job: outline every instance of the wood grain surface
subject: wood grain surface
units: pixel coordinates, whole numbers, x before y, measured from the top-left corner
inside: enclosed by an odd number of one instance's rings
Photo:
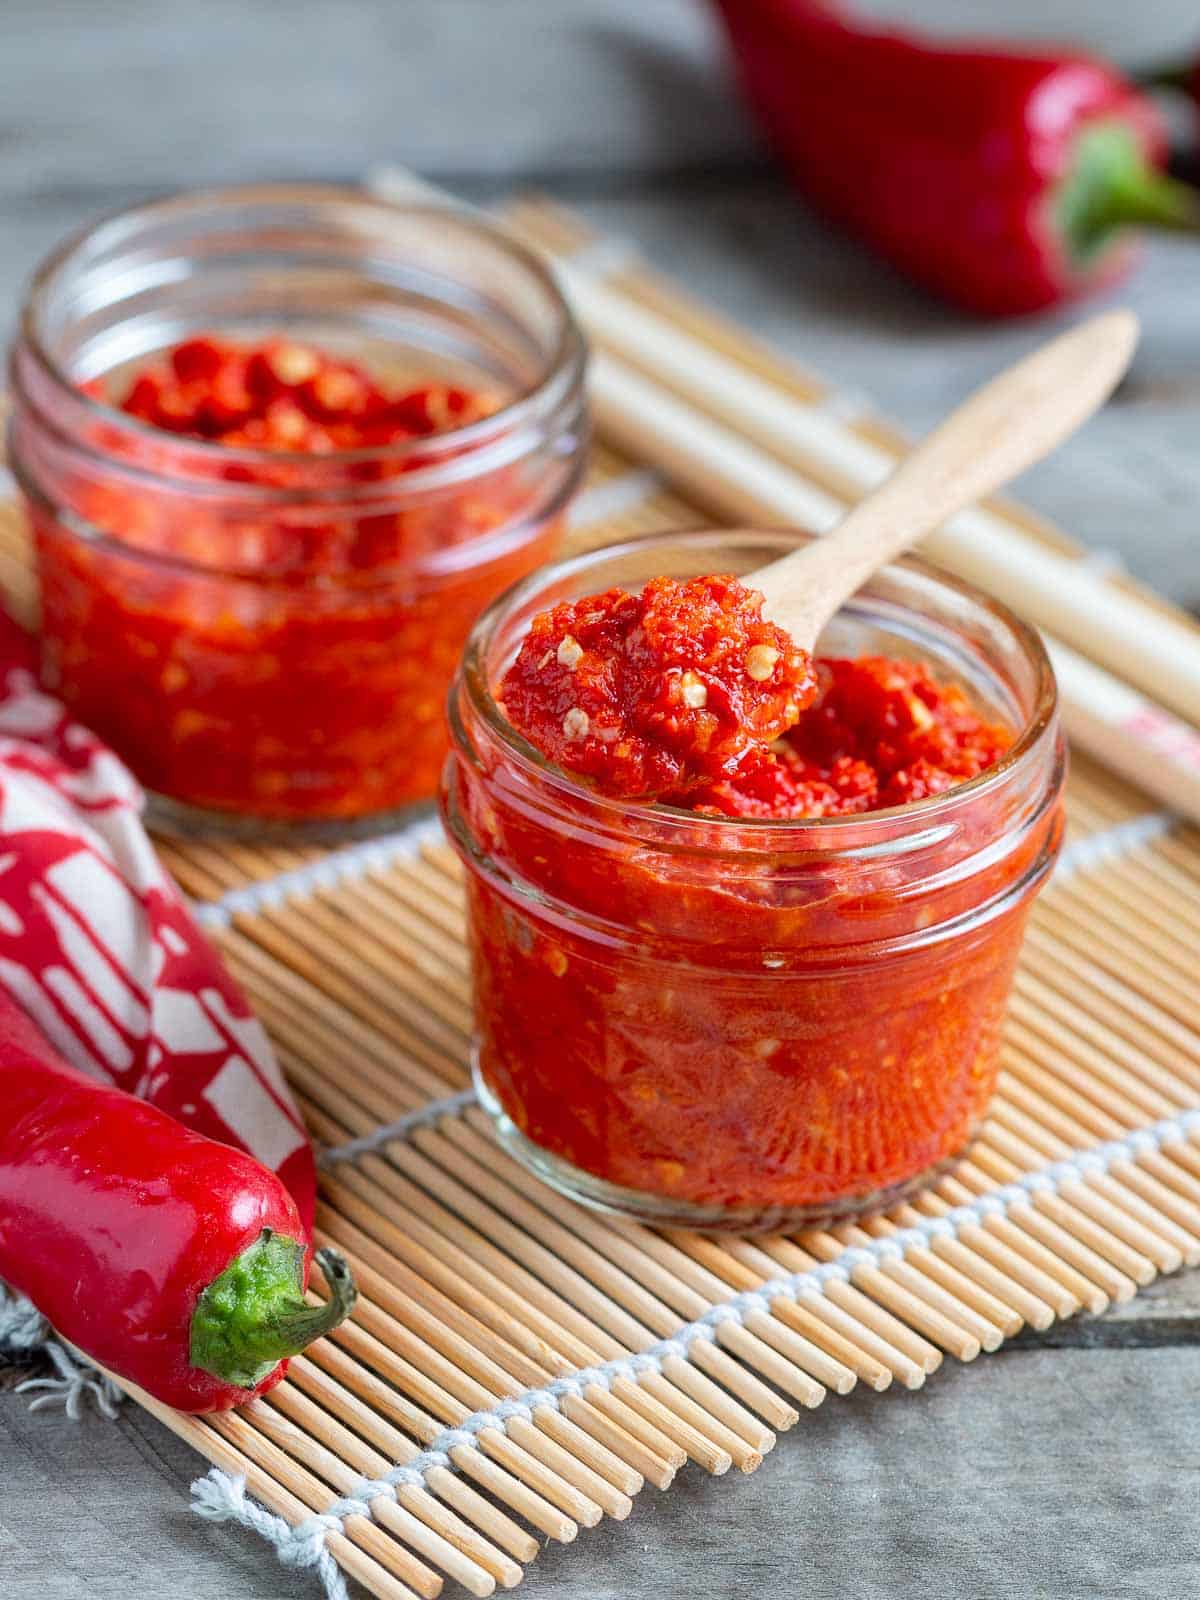
[[[0,332],[7,339],[22,281],[52,242],[101,211],[174,186],[293,175],[349,180],[376,163],[405,161],[485,202],[528,183],[548,186],[784,351],[874,397],[902,425],[919,432],[983,377],[1071,318],[986,327],[945,312],[807,216],[772,174],[730,91],[700,0],[258,0],[5,0],[0,21]],[[817,1600],[912,1600],[934,1592],[960,1600],[1182,1600],[1200,1587],[1193,1396],[1200,1378],[1200,1289],[1186,1274],[1098,1320],[1069,1322],[973,1368],[941,1372],[921,1395],[854,1396],[808,1416],[753,1479],[719,1484],[685,1473],[668,1496],[642,1496],[629,1523],[597,1529],[580,1548],[553,1549],[531,1568],[524,1590],[533,1600],[638,1600],[687,1594],[705,1600],[760,1593]],[[90,1415],[77,1425],[4,1391],[0,1396],[0,1594],[7,1600],[273,1600],[317,1594],[315,1579],[284,1572],[257,1539],[198,1523],[185,1506],[196,1458],[132,1406],[115,1425]],[[1125,298],[1146,328],[1132,375],[1107,413],[1021,484],[1022,496],[1110,560],[1119,560],[1184,604],[1200,604],[1200,243],[1155,240]],[[1142,49],[1184,39],[1194,27],[1191,5],[1161,0],[1146,9]],[[1085,19],[1098,36],[1127,36],[1127,5],[1091,0]],[[1041,6],[1051,31],[1067,31],[1084,6]]]

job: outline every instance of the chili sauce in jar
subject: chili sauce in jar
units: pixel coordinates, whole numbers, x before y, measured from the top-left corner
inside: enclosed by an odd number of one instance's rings
[[[328,836],[375,830],[434,795],[446,745],[444,698],[470,625],[493,596],[553,555],[586,448],[583,342],[549,273],[499,228],[448,207],[393,205],[338,188],[274,186],[177,196],[99,223],[52,254],[34,278],[13,356],[11,459],[31,516],[40,584],[42,680],[125,759],[150,792],[153,819],[170,827]]]
[[[475,628],[450,702],[454,749],[443,786],[443,816],[465,864],[476,995],[476,1084],[505,1145],[552,1184],[579,1201],[642,1219],[685,1226],[769,1229],[855,1215],[883,1206],[928,1179],[967,1147],[995,1088],[1001,1025],[1028,911],[1060,847],[1064,761],[1052,672],[1037,636],[997,603],[915,561],[889,566],[842,608],[807,664],[770,633],[737,577],[768,563],[801,537],[787,534],[671,534],[591,553],[528,579],[495,604]],[[659,623],[664,596],[690,611],[686,629]]]

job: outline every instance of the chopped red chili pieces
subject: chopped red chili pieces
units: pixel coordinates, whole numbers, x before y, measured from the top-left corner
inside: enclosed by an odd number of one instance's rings
[[[536,617],[500,691],[508,716],[539,750],[564,767],[593,779],[604,791],[619,795],[658,795],[727,779],[755,752],[790,730],[817,688],[811,660],[784,631],[762,618],[762,596],[727,575],[688,580],[654,579],[637,596],[618,589],[558,606]]]
[[[761,617],[762,596],[727,576],[688,580],[654,579],[636,596],[617,589],[556,607],[536,616],[499,693],[510,720],[544,755],[615,796],[648,796],[706,814],[784,819],[850,814],[901,805],[948,789],[992,765],[1012,741],[1008,729],[981,718],[961,686],[937,684],[922,664],[880,657],[812,660],[785,632]]]
[[[1010,729],[979,716],[961,685],[936,683],[923,664],[881,657],[817,660],[820,687],[816,699],[789,734],[728,781],[674,801],[711,814],[787,819],[854,814],[906,804],[947,790],[991,767],[1012,744]]]
[[[123,411],[159,429],[215,440],[232,447],[316,454],[384,447],[460,427],[495,410],[494,399],[442,384],[389,392],[359,365],[284,339],[272,339],[250,348],[204,336],[182,342],[164,359],[140,372],[120,404]]]

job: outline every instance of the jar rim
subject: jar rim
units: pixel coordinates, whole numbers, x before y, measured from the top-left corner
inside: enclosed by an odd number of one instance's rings
[[[919,557],[906,556],[881,570],[909,570],[988,613],[1010,633],[1035,672],[1031,707],[1012,745],[991,767],[944,792],[900,805],[866,812],[812,818],[702,817],[684,808],[606,795],[549,760],[511,724],[492,692],[484,655],[497,628],[515,607],[548,584],[582,571],[600,559],[632,555],[659,540],[728,547],[729,529],[662,530],[585,551],[546,566],[507,589],[478,617],[465,646],[459,675],[472,709],[518,769],[577,806],[585,802],[598,818],[628,827],[631,816],[653,824],[660,846],[662,829],[686,833],[688,850],[695,851],[698,822],[764,842],[761,848],[779,850],[766,841],[789,840],[786,848],[803,850],[802,836],[810,834],[828,844],[853,831],[857,854],[894,839],[897,822],[911,822],[922,833],[948,823],[961,808],[1001,787],[1040,745],[1057,720],[1057,686],[1053,668],[1039,633],[1001,602]],[[797,537],[817,537],[802,529],[739,529],[736,533],[793,548]],[[450,722],[456,744],[461,750],[465,738],[451,689]]]
[[[522,266],[546,293],[559,321],[558,338],[536,381],[486,417],[444,433],[403,443],[323,453],[320,463],[333,469],[371,463],[402,463],[408,456],[436,453],[441,440],[452,461],[554,408],[556,401],[582,380],[587,352],[584,336],[549,264],[509,230],[470,207],[434,201],[392,201],[354,185],[308,183],[237,185],[174,192],[134,206],[115,209],[78,228],[41,260],[29,282],[20,319],[20,341],[46,379],[81,408],[81,414],[99,425],[124,429],[134,441],[161,445],[164,431],[82,391],[47,347],[39,329],[44,302],[57,276],[89,246],[103,240],[107,233],[133,232],[136,224],[221,206],[330,204],[354,205],[384,217],[453,220],[456,225],[497,247]],[[181,441],[201,461],[251,467],[278,464],[280,452],[262,447],[230,446],[214,440],[187,436]],[[417,492],[442,485],[439,463],[406,473],[406,487]]]

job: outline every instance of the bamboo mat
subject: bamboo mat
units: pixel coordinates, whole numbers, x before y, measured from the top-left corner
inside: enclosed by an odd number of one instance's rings
[[[190,1419],[136,1397],[222,1471],[246,1482],[211,1478],[199,1494],[212,1514],[239,1516],[336,1588],[338,1568],[382,1600],[433,1599],[448,1578],[477,1596],[515,1585],[544,1537],[567,1542],[605,1516],[625,1518],[644,1486],[666,1489],[689,1460],[716,1474],[752,1470],[805,1411],[856,1386],[921,1388],[946,1356],[968,1362],[1021,1330],[1125,1300],[1160,1274],[1200,1260],[1200,833],[1176,825],[1131,785],[1080,758],[1069,781],[1067,846],[1054,880],[1034,911],[1011,1008],[999,1095],[970,1157],[918,1198],[866,1223],[749,1242],[622,1224],[587,1213],[544,1188],[498,1148],[467,1092],[470,995],[459,866],[433,821],[339,851],[160,840],[162,852],[268,1029],[325,1156],[317,1236],[349,1257],[362,1291],[354,1319],[293,1363],[289,1381],[238,1414]],[[705,519],[700,507],[601,437],[571,536],[577,547]],[[620,287],[705,343],[811,402],[832,391],[787,367],[641,268],[620,272]],[[521,229],[553,249],[588,245],[575,220],[532,200],[513,210]],[[31,603],[23,527],[12,510],[0,511],[0,584]],[[1007,504],[1002,514],[1068,553],[1069,541]]]

